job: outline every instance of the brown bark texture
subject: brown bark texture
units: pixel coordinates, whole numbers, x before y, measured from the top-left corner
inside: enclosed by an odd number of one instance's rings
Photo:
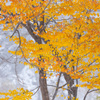
[[[77,92],[78,88],[74,86],[73,88],[74,82],[74,81],[71,77],[71,76],[65,73],[63,73],[63,75],[68,85],[68,96],[69,96],[68,100],[72,100],[72,98],[73,96],[76,100],[77,96]],[[71,95],[72,95],[72,96],[71,97]]]

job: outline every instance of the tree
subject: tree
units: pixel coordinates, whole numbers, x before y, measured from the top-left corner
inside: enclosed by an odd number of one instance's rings
[[[17,51],[8,51],[13,54],[19,55],[26,60],[23,64],[28,65],[32,68],[37,67],[39,71],[40,90],[41,88],[42,98],[44,100],[50,100],[49,93],[48,93],[46,77],[46,72],[51,70],[55,72],[59,72],[59,76],[58,83],[56,87],[56,90],[53,96],[53,100],[55,99],[57,92],[59,88],[59,83],[61,75],[62,73],[66,81],[66,84],[68,88],[68,100],[76,99],[77,97],[77,92],[78,86],[86,87],[89,88],[89,90],[85,96],[84,99],[85,100],[88,93],[90,93],[90,89],[93,89],[96,88],[96,90],[100,89],[100,72],[99,74],[100,68],[100,34],[100,16],[98,12],[100,8],[100,1],[96,0],[36,0],[38,1],[30,0],[11,0],[11,5],[7,5],[5,4],[9,1],[1,0],[1,19],[0,24],[4,24],[4,26],[3,30],[10,30],[8,29],[14,30],[14,31],[11,37],[15,43],[19,45]],[[28,41],[23,37],[20,36],[19,28],[23,28],[23,27],[27,29],[28,32],[34,40],[30,40]],[[17,32],[18,33],[18,37],[14,36]],[[84,82],[80,85],[78,81]]]

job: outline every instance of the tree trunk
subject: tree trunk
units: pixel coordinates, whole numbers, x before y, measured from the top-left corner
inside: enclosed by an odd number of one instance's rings
[[[48,89],[47,89],[47,82],[45,77],[46,77],[46,73],[44,71],[43,68],[39,69],[39,83],[40,83],[40,90],[41,90],[41,94],[42,94],[42,100],[49,100],[49,93],[48,93]],[[27,24],[26,25],[22,23],[23,26],[25,27],[33,39],[35,40],[35,42],[37,42],[38,44],[42,44],[42,38],[35,34],[35,35],[31,25],[30,21],[27,21]],[[43,19],[42,21],[40,21],[40,26],[38,27],[38,30],[39,30],[39,34],[41,34],[42,32],[46,30],[44,29],[44,15],[40,17]],[[42,0],[43,2],[44,0]],[[42,26],[42,28],[40,28]],[[44,75],[45,74],[45,76]],[[38,23],[38,22],[37,22]],[[43,78],[44,77],[44,78]]]
[[[76,99],[77,98],[77,90],[79,88],[75,87],[75,86],[73,87],[74,84],[74,80],[70,77],[71,76],[65,73],[63,73],[64,77],[67,83],[68,83],[68,100],[72,100],[72,96]],[[71,96],[71,95],[73,95]]]
[[[46,78],[41,78],[41,77],[44,77],[44,75],[45,74],[43,68],[41,70],[39,70],[39,83],[40,83],[40,90],[41,90],[41,94],[42,94],[42,100],[49,100],[49,94],[48,95],[47,82],[46,82]],[[29,33],[32,37],[39,44],[42,44],[42,41],[40,37],[34,34],[32,29],[32,30],[29,22],[27,22],[27,26],[26,27]],[[41,22],[42,25],[44,25],[43,21]],[[46,76],[46,75],[45,76]]]
[[[39,79],[41,92],[42,96],[42,100],[49,100],[49,95],[47,87],[46,77],[45,79],[46,76],[42,68],[40,71],[39,69]]]

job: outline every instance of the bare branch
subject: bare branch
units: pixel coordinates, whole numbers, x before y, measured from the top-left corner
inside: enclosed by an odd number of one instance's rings
[[[35,95],[37,93],[40,87],[38,87],[37,91],[34,93],[32,94]]]
[[[13,34],[10,36],[11,39],[16,32],[18,28],[21,23],[19,22],[14,30]]]
[[[86,93],[83,99],[84,100],[86,100],[87,95],[92,92],[100,90],[98,89],[94,89],[90,91],[90,88]]]

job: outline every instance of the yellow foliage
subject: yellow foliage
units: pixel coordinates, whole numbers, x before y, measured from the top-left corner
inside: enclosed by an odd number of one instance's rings
[[[16,90],[9,90],[9,92],[5,93],[0,92],[0,95],[5,96],[5,98],[0,98],[2,100],[9,100],[11,98],[13,100],[29,100],[33,98],[31,98],[33,94],[33,93],[27,90],[22,89],[24,88],[19,88]]]
[[[37,69],[35,72],[36,73],[38,73]]]
[[[100,76],[98,73],[98,78],[96,78],[94,73],[98,72],[99,74],[100,70],[100,18],[100,14],[96,13],[100,8],[100,2],[97,0],[43,0],[19,0],[9,0],[11,1],[11,5],[6,6],[6,2],[2,2],[5,0],[1,0],[1,13],[0,17],[1,19],[4,15],[5,16],[5,20],[0,20],[0,24],[3,24],[4,29],[3,30],[13,29],[14,27],[18,25],[18,23],[24,23],[25,28],[26,27],[28,26],[27,22],[29,21],[35,24],[32,26],[34,29],[33,35],[38,36],[46,43],[39,43],[35,42],[32,40],[27,41],[24,37],[20,36],[21,43],[20,45],[21,49],[15,52],[16,51],[9,51],[9,53],[19,55],[27,59],[28,59],[29,63],[29,64],[34,65],[30,68],[33,68],[33,66],[40,68],[38,69],[44,68],[45,72],[51,70],[57,72],[64,72],[68,74],[74,79],[79,79],[83,82],[87,82],[86,83],[81,85],[82,86],[88,87],[90,89],[94,87],[95,88],[100,88]],[[19,44],[19,37],[13,36],[12,39],[17,44]],[[46,25],[48,22],[54,22],[51,26],[51,24]],[[41,30],[46,26],[45,31],[41,32]],[[44,22],[44,26],[39,24],[41,23]],[[22,27],[22,25],[20,24],[18,28]],[[24,62],[25,65],[28,64],[27,62]],[[22,51],[24,52],[24,57],[22,52]],[[37,71],[34,73],[38,73]],[[52,74],[51,72],[50,77]],[[68,17],[68,19],[65,18]],[[19,95],[18,98],[20,98]]]

